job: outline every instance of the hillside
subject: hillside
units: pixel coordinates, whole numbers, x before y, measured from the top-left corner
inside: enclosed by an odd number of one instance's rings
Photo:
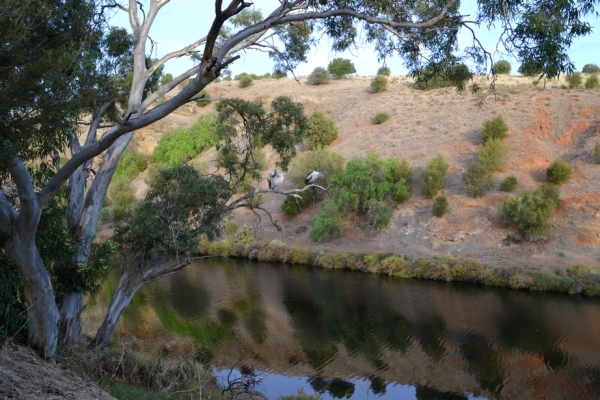
[[[479,105],[479,97],[446,89],[420,91],[413,88],[411,79],[390,76],[388,91],[373,95],[369,87],[371,77],[353,77],[318,86],[306,85],[305,78],[255,81],[253,86],[241,90],[235,82],[212,83],[207,89],[213,97],[239,97],[249,100],[259,98],[267,103],[279,95],[287,95],[303,102],[307,114],[319,109],[335,121],[340,133],[339,138],[329,146],[329,150],[337,152],[349,159],[373,150],[385,157],[395,155],[408,160],[415,170],[413,196],[406,202],[397,206],[388,227],[380,231],[364,231],[357,227],[354,220],[347,221],[344,228],[345,237],[326,244],[314,245],[307,230],[297,234],[297,227],[311,227],[311,218],[318,210],[309,207],[295,219],[288,219],[279,211],[284,196],[267,194],[264,205],[283,228],[283,235],[263,220],[264,240],[279,239],[288,244],[336,251],[394,253],[414,258],[444,254],[474,258],[484,263],[496,265],[524,265],[555,266],[581,263],[592,265],[598,262],[600,253],[600,165],[594,162],[593,150],[600,134],[600,90],[567,90],[564,80],[533,86],[531,78],[502,76],[496,86],[496,96]],[[574,166],[573,178],[561,187],[561,204],[552,221],[552,233],[547,241],[506,244],[502,240],[515,231],[498,219],[497,204],[524,189],[535,189],[545,181],[545,169],[558,157]],[[482,123],[499,114],[503,116],[509,127],[510,158],[505,171],[493,174],[497,188],[478,200],[468,196],[461,178],[468,165],[476,160]],[[426,163],[441,152],[450,165],[443,192],[448,198],[451,210],[442,218],[431,217],[432,201],[421,194],[421,173]],[[136,132],[138,150],[150,155],[162,133],[174,127],[191,125],[201,114],[214,112],[214,103],[201,108],[191,104],[144,130]],[[499,183],[510,174],[517,176],[519,184],[515,193],[497,191]],[[249,210],[239,210],[235,217],[236,225],[252,224],[256,218]],[[375,113],[387,111],[392,117],[380,126],[373,123]],[[139,196],[143,193],[145,186],[141,177],[134,182]],[[200,156],[207,161],[214,160],[214,151]],[[293,189],[288,181],[282,189]],[[275,159],[270,159],[270,168],[274,166]],[[266,187],[266,179],[260,185]]]

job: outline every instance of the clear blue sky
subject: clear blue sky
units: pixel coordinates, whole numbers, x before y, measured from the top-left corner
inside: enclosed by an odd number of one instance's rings
[[[160,11],[149,35],[158,44],[152,57],[159,57],[171,51],[177,50],[207,34],[214,17],[214,0],[173,0]],[[339,57],[351,59],[355,66],[358,75],[374,75],[381,64],[373,48],[367,44],[358,48],[340,53],[330,52],[330,42],[323,36],[317,45],[310,52],[307,63],[302,64],[295,70],[296,76],[306,76],[316,67],[326,67],[333,58]],[[574,42],[569,51],[569,55],[578,71],[587,63],[600,64],[600,19],[592,17],[588,20],[594,28],[592,34]],[[272,72],[273,64],[267,54],[253,50],[240,53],[241,58],[230,65],[234,75],[243,72],[261,74]],[[494,54],[495,60],[511,59],[505,55],[494,53],[499,32],[493,29],[481,28],[477,33],[485,48]],[[170,72],[175,76],[191,67],[193,63],[183,57],[166,63],[165,72]],[[267,15],[280,4],[278,0],[254,0],[255,7]],[[387,60],[387,65],[394,75],[406,74],[402,61],[398,56]],[[128,18],[124,12],[119,12],[111,21],[116,25],[129,28]],[[463,1],[461,12],[475,16],[476,1]],[[470,43],[470,35],[460,34],[460,44]],[[511,61],[514,74],[518,66],[517,61]]]

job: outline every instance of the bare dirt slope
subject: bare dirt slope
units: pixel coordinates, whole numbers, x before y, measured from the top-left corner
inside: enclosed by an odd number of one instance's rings
[[[496,96],[479,105],[479,97],[449,89],[422,91],[414,89],[411,80],[403,77],[390,77],[388,91],[372,94],[369,85],[372,77],[356,77],[332,81],[328,85],[308,86],[304,79],[262,80],[248,88],[240,89],[235,82],[213,83],[207,89],[213,97],[239,97],[250,100],[258,98],[267,103],[277,96],[287,95],[303,102],[307,114],[319,109],[336,122],[341,135],[328,148],[349,158],[374,150],[385,157],[395,155],[408,160],[415,170],[413,197],[396,208],[389,226],[381,231],[361,231],[352,219],[345,224],[345,237],[326,244],[315,245],[310,238],[311,217],[319,210],[308,207],[302,215],[290,220],[279,211],[284,196],[272,194],[265,195],[265,206],[284,229],[281,234],[263,220],[265,240],[280,239],[286,244],[340,251],[394,253],[414,258],[444,254],[472,257],[487,264],[555,266],[578,263],[597,264],[600,256],[600,165],[594,162],[593,149],[600,136],[600,90],[567,90],[564,81],[550,81],[546,87],[532,85],[532,78],[502,76],[496,86]],[[469,198],[461,178],[468,165],[474,161],[481,141],[480,130],[483,122],[499,114],[503,116],[509,127],[510,160],[505,171],[494,175],[497,186],[507,175],[514,174],[519,182],[517,191],[536,188],[545,181],[545,170],[556,158],[563,158],[574,167],[574,177],[561,188],[562,203],[552,222],[552,233],[547,241],[506,246],[502,240],[514,231],[498,220],[497,205],[511,195],[494,189],[480,199]],[[443,154],[450,165],[443,192],[448,198],[451,212],[439,219],[431,216],[432,201],[421,194],[421,174],[425,164],[439,153]],[[150,153],[163,132],[177,126],[189,126],[200,114],[215,112],[212,104],[202,108],[190,105],[145,130],[136,133],[142,151]],[[235,216],[236,224],[251,224],[256,220],[252,213],[242,209]],[[387,111],[392,117],[380,126],[373,123],[375,113]],[[302,233],[295,233],[302,225],[310,228]],[[138,178],[139,193],[143,193],[143,182]],[[209,160],[215,156],[209,153],[200,157]],[[274,167],[275,159],[270,159],[270,167]],[[289,181],[283,188],[292,189]]]

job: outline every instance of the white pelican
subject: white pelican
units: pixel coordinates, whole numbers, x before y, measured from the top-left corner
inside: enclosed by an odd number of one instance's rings
[[[316,182],[319,178],[324,178],[324,174],[320,172],[317,171],[313,171],[306,177],[305,181],[306,185],[312,184]]]
[[[283,182],[284,180],[284,176],[275,169],[273,174],[270,170],[267,176],[267,180],[269,185],[269,189],[273,190],[278,188]]]

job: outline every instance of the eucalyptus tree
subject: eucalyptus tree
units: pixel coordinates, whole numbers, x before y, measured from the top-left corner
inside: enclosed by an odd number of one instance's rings
[[[340,51],[356,44],[362,29],[366,39],[373,42],[382,59],[398,53],[405,61],[408,68],[417,75],[424,69],[446,71],[470,58],[477,72],[491,72],[492,56],[481,45],[474,33],[475,26],[498,24],[505,28],[498,40],[523,63],[533,63],[549,77],[574,70],[566,51],[572,40],[591,31],[591,26],[582,19],[593,12],[599,0],[565,0],[552,2],[505,0],[478,0],[476,16],[461,15],[458,0],[337,0],[281,0],[266,14],[259,13],[252,2],[241,0],[215,0],[213,24],[202,29],[206,34],[195,41],[152,62],[147,61],[155,42],[150,39],[151,28],[159,12],[173,0],[122,1],[103,0],[100,11],[114,10],[128,14],[132,41],[131,56],[125,68],[128,84],[125,93],[118,93],[120,107],[112,107],[112,118],[105,118],[115,100],[98,102],[86,121],[87,133],[79,140],[74,140],[70,129],[58,129],[51,134],[30,137],[28,130],[7,130],[16,118],[40,116],[40,104],[11,103],[16,97],[4,96],[4,88],[9,86],[19,69],[0,67],[2,98],[9,103],[8,111],[1,114],[2,157],[6,179],[0,194],[0,230],[10,238],[3,247],[28,282],[27,296],[30,344],[48,358],[56,352],[59,314],[48,274],[34,242],[41,211],[65,182],[69,180],[69,229],[77,239],[76,265],[88,264],[100,210],[111,178],[121,155],[133,132],[163,118],[193,98],[238,58],[237,51],[253,47],[268,51],[278,68],[290,70],[303,61],[317,34],[331,36],[334,51]],[[60,40],[79,57],[86,34],[73,35],[81,26],[90,25],[91,18],[66,9],[80,5],[94,8],[94,0],[41,1],[25,0],[26,8],[10,17],[10,7],[3,7],[0,13],[1,46],[11,46],[21,43],[16,35],[8,35],[6,28],[38,16],[49,35],[39,35],[41,42],[49,38]],[[52,156],[57,150],[63,150],[68,143],[72,149],[73,156],[43,187],[35,187],[25,165],[28,160]],[[187,55],[197,61],[193,67],[154,90],[147,90],[149,82],[159,80],[160,70],[169,60]],[[71,300],[64,302],[61,313],[63,331],[76,340],[82,293],[76,292]],[[102,161],[87,192],[83,190],[90,173],[89,161],[102,154]],[[473,32],[473,44],[459,49],[457,33],[461,29]],[[76,81],[38,93],[36,99],[49,98],[71,87]],[[154,106],[155,101],[192,77],[191,82],[160,105]],[[46,57],[45,48],[30,40],[25,47],[31,54]],[[34,5],[39,3],[39,9],[66,10],[62,13],[38,14]],[[29,130],[43,132],[46,120],[29,126]],[[72,121],[71,107],[64,107],[65,120]],[[15,202],[10,202],[6,192],[13,189],[17,196]],[[53,82],[49,76],[35,81],[47,85]],[[7,0],[16,11],[19,7],[17,0]],[[68,58],[54,58],[59,65]],[[52,68],[51,58],[42,58]],[[104,133],[100,136],[97,131],[102,125]],[[56,110],[64,109],[58,100]]]

